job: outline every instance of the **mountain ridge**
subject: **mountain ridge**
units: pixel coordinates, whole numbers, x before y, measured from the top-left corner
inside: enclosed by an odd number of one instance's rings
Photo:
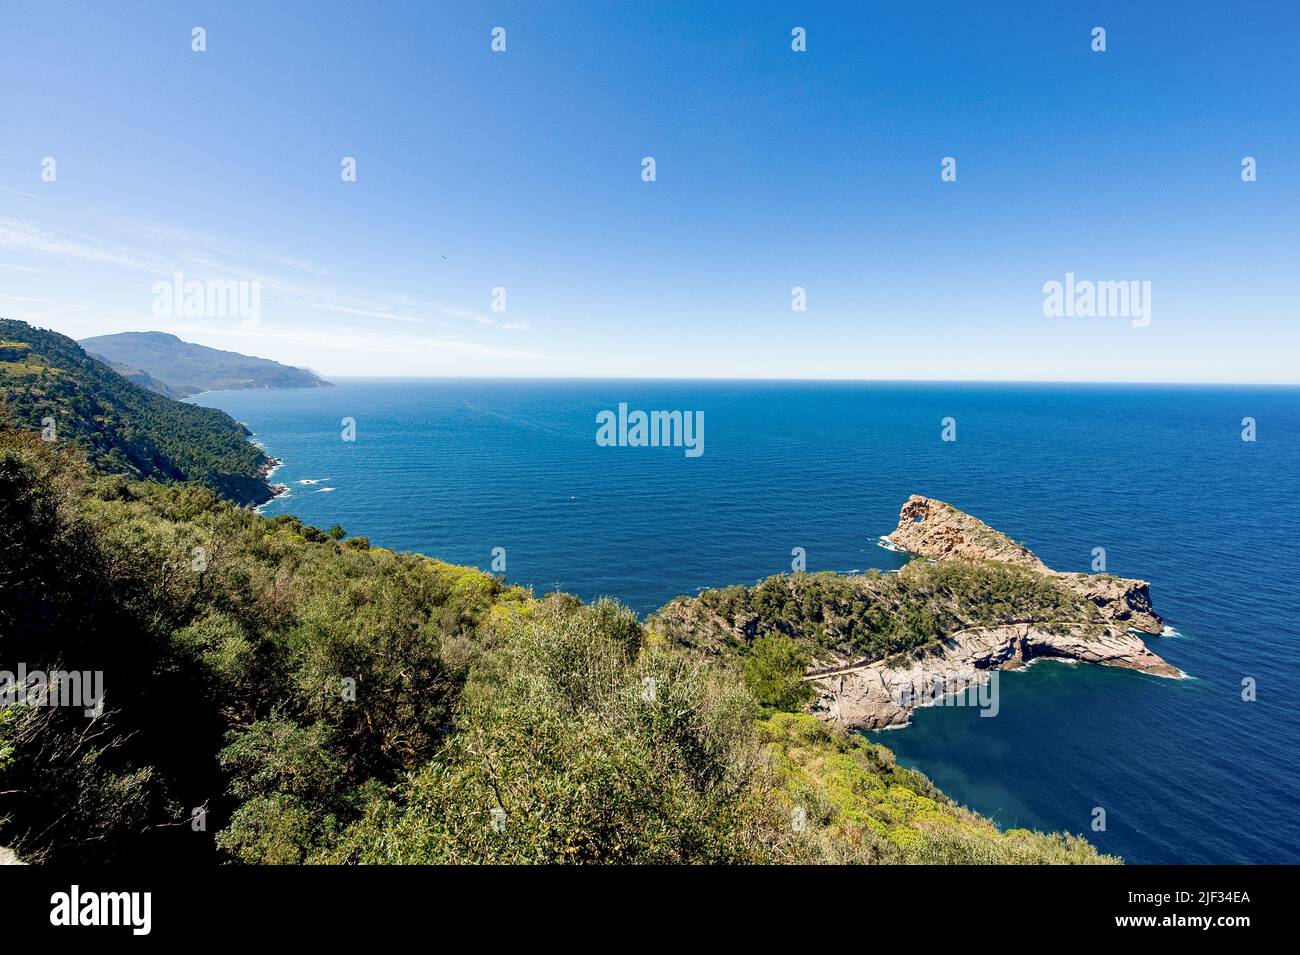
[[[187,342],[168,332],[154,331],[131,331],[87,338],[78,342],[84,350],[142,386],[174,398],[188,397],[207,391],[276,388],[331,387],[331,384],[309,369],[286,365],[272,360]]]

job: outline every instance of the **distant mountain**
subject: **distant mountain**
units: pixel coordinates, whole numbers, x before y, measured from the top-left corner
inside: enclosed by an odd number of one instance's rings
[[[264,476],[274,462],[248,440],[249,431],[224,412],[178,401],[142,387],[88,354],[70,338],[14,320],[0,319],[0,414],[6,413],[14,425],[39,432],[47,431],[55,443],[71,442],[83,449],[91,466],[99,472],[167,482],[198,482],[237,504],[253,504],[267,501],[274,495]]]
[[[122,375],[149,389],[168,396],[181,398],[207,391],[240,389],[326,387],[331,385],[308,369],[287,366],[274,361],[186,342],[171,334],[151,331],[97,336],[79,342],[88,353],[110,365]]]

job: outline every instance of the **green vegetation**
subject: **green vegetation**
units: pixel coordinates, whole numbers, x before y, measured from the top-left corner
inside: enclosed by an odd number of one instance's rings
[[[313,839],[360,801],[360,786],[373,779],[391,784],[435,752],[490,615],[512,613],[528,596],[475,571],[334,539],[287,516],[269,520],[226,504],[204,488],[88,477],[76,461],[24,431],[0,432],[0,668],[103,670],[105,714],[90,727],[80,708],[13,708],[3,729],[13,757],[3,772],[0,840],[29,858],[115,858],[153,851],[152,844],[193,852],[199,844],[175,824],[206,804],[210,829],[233,828],[223,839],[242,848],[258,832],[279,845],[286,834],[265,835],[271,819],[311,818]]]
[[[754,702],[721,672],[664,649],[647,646],[645,633],[632,614],[608,601],[587,608],[565,598],[550,598],[502,629],[499,647],[479,661],[467,684],[457,726],[445,749],[402,789],[376,799],[329,858],[381,862],[622,862],[653,863],[762,861],[774,857],[782,826],[763,797],[769,788],[753,737]]]
[[[0,362],[0,398],[6,403],[12,424],[41,432],[45,419],[53,419],[56,440],[71,442],[81,449],[95,470],[141,479],[200,483],[235,503],[264,503],[272,494],[262,475],[270,460],[246,439],[249,432],[222,411],[177,402],[135,385],[87,354],[71,339],[15,321],[0,319],[0,357],[10,356],[10,360]]]
[[[330,385],[308,369],[286,366],[274,361],[211,348],[183,341],[173,335],[160,332],[127,332],[84,339],[80,344],[91,355],[109,364],[122,375],[149,389],[171,397],[185,397],[205,391],[230,389],[321,387]]]
[[[782,800],[792,813],[802,809],[810,844],[802,848],[814,858],[825,861],[924,864],[1078,864],[1116,862],[1114,857],[1099,856],[1087,840],[1069,835],[1046,835],[1017,828],[1001,834],[989,820],[954,805],[923,775],[897,766],[890,750],[806,714],[778,713],[760,725]]]
[[[783,634],[776,633],[757,638],[744,658],[743,667],[744,682],[756,700],[762,705],[780,710],[796,711],[813,699],[814,691],[810,684],[801,679],[811,660],[811,654],[797,641]]]
[[[791,636],[758,639],[740,664],[734,653],[687,646],[610,601],[588,606],[558,593],[541,599],[474,570],[370,546],[336,528],[327,533],[287,516],[267,519],[228,504],[205,488],[96,475],[75,455],[18,428],[0,429],[0,666],[104,671],[103,713],[88,717],[79,706],[0,709],[0,843],[30,861],[437,862],[1106,862],[1083,840],[1022,832],[1007,833],[950,802],[921,775],[896,767],[888,750],[803,715],[779,711],[801,703],[790,680],[807,651]],[[780,601],[776,584],[730,599],[779,620],[801,605],[793,595],[839,593],[818,575]],[[934,577],[931,589],[985,587],[994,607],[1003,591],[958,578]],[[823,612],[821,640],[855,632]],[[196,832],[191,813],[202,806],[206,826]]]
[[[798,641],[814,654],[873,659],[924,649],[946,634],[972,627],[1030,620],[1104,624],[1095,604],[1051,578],[1022,567],[991,561],[916,561],[908,563],[896,574],[874,571],[857,577],[829,573],[777,575],[748,588],[739,585],[707,591],[694,598],[679,598],[658,612],[652,624],[675,643],[717,653],[748,652],[751,642],[779,633]]]

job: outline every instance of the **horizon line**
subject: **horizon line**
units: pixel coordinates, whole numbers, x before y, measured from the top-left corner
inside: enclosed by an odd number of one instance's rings
[[[385,381],[583,381],[706,382],[759,382],[805,384],[827,383],[850,384],[1016,385],[1091,385],[1098,386],[1300,388],[1300,379],[1288,382],[1268,381],[1164,379],[1158,380],[1084,378],[1045,379],[1021,378],[858,378],[830,377],[666,375],[490,375],[340,375],[322,372],[307,366],[292,365],[231,349],[199,345],[214,350],[275,363],[286,367],[309,371],[328,383],[329,379]],[[44,330],[63,335],[79,346],[89,339],[127,334],[165,333],[185,344],[197,345],[170,332],[155,328],[93,335],[80,339],[46,326]],[[43,327],[29,320],[6,318],[39,329]]]
[[[998,384],[1077,385],[1230,387],[1300,388],[1300,381],[1282,382],[1174,380],[1058,379],[971,378],[818,378],[775,376],[742,377],[736,376],[568,375],[329,375],[306,367],[329,384],[331,378],[346,381],[555,381],[735,382],[813,384]]]

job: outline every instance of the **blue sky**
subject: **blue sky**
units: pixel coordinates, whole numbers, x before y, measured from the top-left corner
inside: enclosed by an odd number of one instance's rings
[[[1033,3],[497,3],[98,3],[9,5],[0,32],[0,313],[78,336],[146,328],[337,374],[1300,382],[1300,69],[1300,9],[1291,3]],[[1125,317],[1045,317],[1042,285],[1070,273],[1087,280],[1151,282],[1151,325],[1139,328]],[[257,324],[223,316],[155,317],[153,284],[180,271],[187,279],[258,281],[262,302]],[[1241,182],[1241,157],[1257,158],[1258,182]],[[356,157],[357,182],[340,180],[341,157]],[[957,182],[940,181],[942,157],[957,159]],[[1092,27],[1106,27],[1107,52],[1090,50]],[[807,29],[807,52],[790,50],[792,27]],[[191,51],[192,27],[207,29],[207,52]],[[807,312],[791,311],[792,287],[807,289]],[[489,49],[494,26],[506,28],[506,53]],[[641,181],[642,157],[655,157],[657,181]],[[56,159],[56,181],[42,181],[43,158]],[[490,308],[495,287],[506,289],[505,312]]]

